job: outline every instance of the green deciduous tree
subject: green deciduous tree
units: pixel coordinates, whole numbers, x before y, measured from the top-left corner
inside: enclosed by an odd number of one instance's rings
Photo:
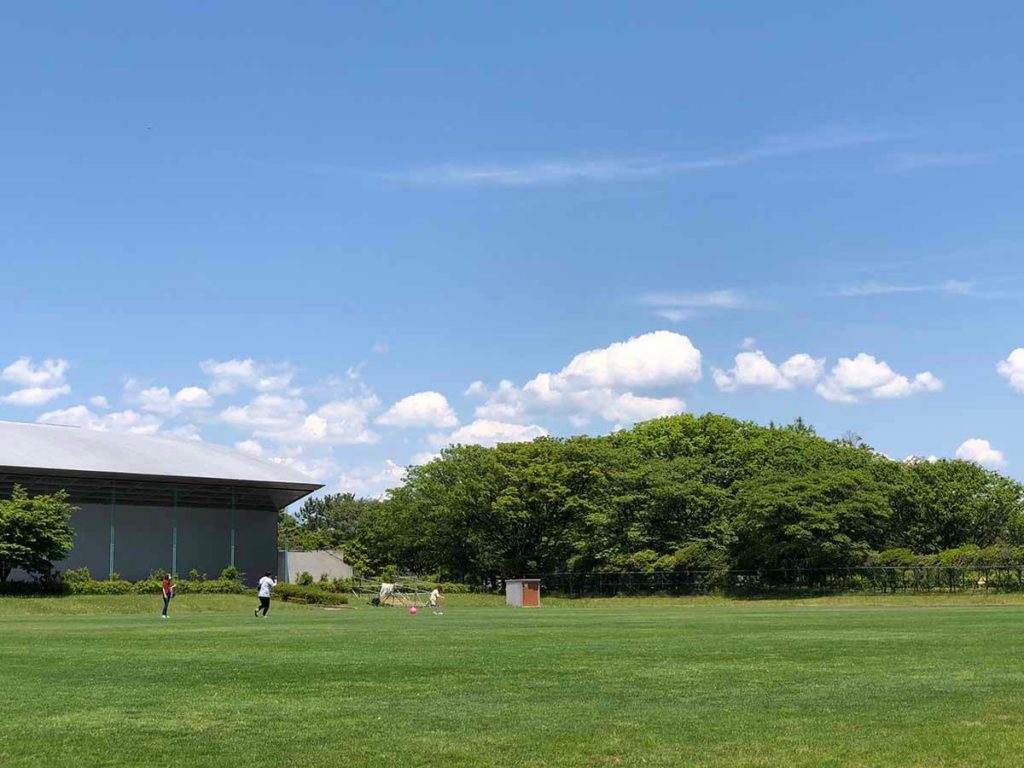
[[[69,520],[75,507],[69,503],[67,495],[63,490],[53,494],[30,496],[22,487],[15,485],[10,499],[0,500],[0,582],[5,582],[13,569],[20,569],[34,575],[45,575],[52,571],[52,562],[64,558],[72,548],[74,534]]]

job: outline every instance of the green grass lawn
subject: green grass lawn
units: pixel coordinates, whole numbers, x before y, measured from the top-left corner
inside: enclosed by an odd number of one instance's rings
[[[94,766],[294,768],[350,766],[461,766],[1020,765],[1024,751],[1024,601],[1018,598],[918,598],[738,602],[715,599],[554,601],[537,611],[509,609],[490,599],[452,599],[444,616],[362,607],[337,612],[274,603],[269,620],[257,621],[249,598],[184,595],[176,599],[170,621],[157,619],[158,601],[146,597],[0,598],[0,767],[74,768]]]

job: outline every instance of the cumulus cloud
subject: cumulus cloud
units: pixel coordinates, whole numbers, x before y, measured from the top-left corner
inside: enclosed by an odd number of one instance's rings
[[[162,423],[159,418],[150,414],[142,414],[132,410],[127,410],[99,415],[89,409],[84,405],[78,405],[65,409],[45,412],[35,420],[39,423],[73,426],[99,431],[124,432],[152,435],[159,432]]]
[[[1006,379],[1012,388],[1019,393],[1024,393],[1024,348],[1015,348],[1008,356],[1005,360],[1001,360],[997,365],[997,371],[999,375]]]
[[[956,457],[966,461],[971,461],[988,468],[996,468],[1001,467],[1005,464],[1004,453],[992,447],[988,440],[977,438],[972,438],[964,441],[956,451]]]
[[[888,364],[864,353],[860,353],[854,358],[840,358],[828,376],[816,386],[817,393],[825,399],[833,402],[854,403],[870,399],[890,399],[903,398],[917,393],[940,391],[944,386],[941,380],[926,370],[911,377],[894,372]]]
[[[22,388],[0,396],[0,403],[10,405],[27,407],[43,405],[61,396],[69,394],[71,390],[65,379],[69,364],[64,359],[47,359],[36,365],[29,357],[22,357],[5,367],[0,373],[0,378]]]
[[[101,395],[97,395],[89,399],[90,404],[97,408],[108,409],[110,406],[107,398]]]
[[[70,386],[65,384],[57,387],[29,387],[17,390],[9,394],[0,396],[0,403],[18,406],[36,406],[43,405],[59,397],[70,393]]]
[[[432,442],[439,446],[450,444],[458,444],[477,445],[492,447],[500,443],[527,442],[539,437],[548,436],[548,431],[544,428],[535,424],[528,425],[509,423],[486,419],[478,419],[468,424],[463,426],[448,435],[436,435],[432,437]]]
[[[303,399],[264,394],[257,396],[245,406],[231,406],[223,410],[220,415],[221,420],[236,427],[257,430],[267,433],[283,432],[292,428],[303,420],[308,406]]]
[[[427,451],[415,453],[411,458],[411,464],[417,466],[426,464],[436,459],[440,458],[441,454],[439,452]]]
[[[428,427],[441,429],[453,427],[458,424],[458,418],[444,395],[434,391],[426,391],[410,395],[396,402],[386,412],[376,419],[377,424],[396,427]]]
[[[387,490],[401,485],[404,481],[406,473],[406,468],[389,459],[385,461],[380,465],[366,465],[353,467],[342,472],[335,485],[340,491],[352,493],[357,496],[379,498],[385,495]]]
[[[520,388],[505,379],[492,391],[473,383],[473,394],[486,394],[486,402],[475,410],[477,418],[493,421],[525,422],[539,414],[564,416],[580,427],[596,414],[610,421],[617,421],[630,414],[644,418],[678,412],[685,409],[685,402],[677,397],[654,397],[637,395],[634,390],[675,388],[692,385],[701,379],[701,353],[686,336],[668,331],[658,331],[578,354],[557,373],[541,372]]]
[[[735,356],[733,369],[727,371],[717,368],[712,369],[712,377],[718,389],[728,392],[734,392],[740,389],[761,388],[784,390],[812,384],[820,378],[824,368],[824,359],[812,357],[805,353],[797,353],[778,365],[774,364],[759,350],[739,353]]]
[[[281,454],[268,457],[270,462],[291,468],[319,482],[326,482],[337,473],[338,469],[336,462],[330,456],[308,457],[303,455],[302,445],[285,450]]]
[[[231,394],[243,387],[261,392],[276,392],[290,390],[294,373],[290,365],[284,363],[264,364],[248,359],[232,359],[223,361],[207,360],[200,363],[200,369],[211,378],[210,390],[214,395]]]
[[[69,366],[68,362],[62,359],[46,359],[36,366],[29,357],[22,357],[4,368],[0,374],[0,378],[26,388],[50,388],[59,386],[65,383],[65,377]]]
[[[141,409],[148,412],[174,415],[186,410],[206,408],[213,406],[214,399],[206,389],[195,386],[190,386],[179,389],[173,396],[167,387],[153,387],[145,389],[138,393],[138,400]]]
[[[367,423],[371,413],[379,406],[379,399],[372,394],[328,402],[310,413],[304,399],[264,394],[255,397],[249,404],[242,406],[230,406],[220,413],[221,420],[236,427],[251,430],[255,437],[275,439],[283,443],[355,444],[376,442],[379,436],[368,429]]]
[[[194,424],[189,423],[168,429],[162,430],[161,434],[180,439],[189,440],[199,442],[203,441],[199,428]]]
[[[672,397],[656,398],[640,396],[627,392],[618,396],[603,406],[600,411],[601,417],[606,420],[619,423],[632,423],[665,416],[677,414],[685,410],[685,403],[682,399]]]
[[[251,439],[248,440],[240,441],[234,444],[235,449],[241,452],[257,457],[263,456],[264,448],[258,441]]]

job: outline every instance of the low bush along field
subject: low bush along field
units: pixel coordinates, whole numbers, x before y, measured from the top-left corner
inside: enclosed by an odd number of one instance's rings
[[[159,599],[132,595],[0,599],[0,677],[4,703],[0,726],[0,764],[6,768],[111,766],[274,767],[382,766],[883,765],[1018,765],[1024,745],[1024,601],[1012,595],[990,600],[933,598],[737,602],[712,600],[555,601],[540,610],[516,610],[479,597],[451,598],[444,616],[362,606],[340,611],[275,603],[267,620],[253,619],[254,599],[229,595],[184,595],[174,600],[171,620],[158,620]]]

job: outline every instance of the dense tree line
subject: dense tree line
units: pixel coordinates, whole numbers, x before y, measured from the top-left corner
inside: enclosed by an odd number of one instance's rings
[[[968,545],[1024,545],[1024,488],[1018,482],[965,461],[892,461],[852,436],[831,442],[800,421],[787,426],[764,426],[711,414],[666,417],[603,437],[546,438],[495,447],[452,446],[428,464],[410,469],[405,483],[382,500],[359,499],[347,494],[308,500],[294,519],[285,514],[281,531],[292,548],[336,547],[365,572],[376,573],[387,567],[480,583],[526,572],[808,568],[860,565],[893,548],[925,555]]]

